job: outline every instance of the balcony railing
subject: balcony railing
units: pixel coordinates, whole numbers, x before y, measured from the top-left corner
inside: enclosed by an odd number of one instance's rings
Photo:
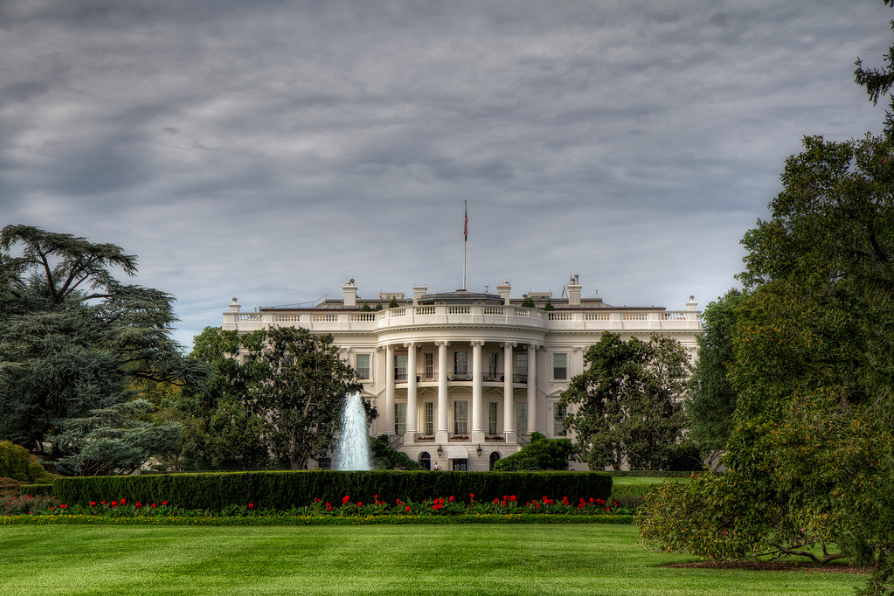
[[[484,325],[526,329],[592,331],[615,330],[701,330],[698,310],[666,311],[658,309],[592,309],[544,311],[534,308],[500,305],[436,305],[401,307],[371,312],[344,311],[316,312],[289,312],[266,310],[251,313],[231,312],[224,313],[224,329],[253,330],[284,323],[322,332],[349,331],[373,331],[394,328],[404,328],[419,325]]]

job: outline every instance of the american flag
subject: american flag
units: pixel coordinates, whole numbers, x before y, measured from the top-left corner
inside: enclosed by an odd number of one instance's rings
[[[468,220],[467,207],[467,203],[465,208],[464,229],[464,238],[466,242],[468,238]]]

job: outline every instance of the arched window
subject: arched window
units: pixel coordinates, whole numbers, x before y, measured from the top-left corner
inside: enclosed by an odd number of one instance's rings
[[[423,470],[431,470],[431,458],[429,452],[423,452],[419,454],[418,462],[422,467]]]
[[[495,451],[490,454],[489,463],[489,468],[492,472],[497,461],[501,459],[500,453]]]

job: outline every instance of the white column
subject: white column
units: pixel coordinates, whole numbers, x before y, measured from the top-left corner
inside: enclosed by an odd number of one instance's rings
[[[483,423],[482,377],[481,356],[481,348],[485,342],[483,341],[470,341],[472,348],[472,368],[473,372],[472,389],[472,426],[470,438],[472,442],[480,442],[484,440]]]
[[[438,355],[438,383],[437,424],[436,441],[442,443],[446,443],[449,437],[448,428],[448,397],[447,374],[447,348],[450,342],[442,341],[436,341],[435,344],[439,348]]]
[[[386,373],[385,416],[385,433],[392,436],[395,432],[394,410],[395,398],[395,394],[394,345],[386,345]]]
[[[417,431],[417,376],[416,372],[417,362],[417,345],[413,342],[403,344],[408,348],[407,369],[408,373],[407,396],[407,409],[406,430],[405,443],[408,437],[410,442],[415,442],[415,434]]]
[[[503,406],[504,414],[503,432],[507,443],[515,442],[514,405],[513,394],[513,380],[514,374],[513,349],[517,344],[513,342],[507,342],[503,344],[504,350],[504,381],[503,392],[504,402]]]
[[[539,430],[536,426],[537,421],[536,412],[536,391],[537,387],[536,366],[536,355],[537,349],[535,345],[531,344],[528,347],[527,393],[527,402],[528,434]]]

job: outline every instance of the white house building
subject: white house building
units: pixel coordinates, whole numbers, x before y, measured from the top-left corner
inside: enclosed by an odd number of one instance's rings
[[[584,370],[583,354],[606,331],[645,340],[655,331],[675,338],[696,358],[696,338],[702,331],[697,305],[691,296],[685,310],[669,311],[662,307],[612,307],[597,297],[584,298],[576,275],[559,298],[546,291],[512,299],[508,281],[498,286],[496,294],[461,291],[429,294],[426,287],[414,287],[412,297],[399,293],[382,293],[375,299],[361,299],[353,279],[344,285],[342,300],[326,299],[309,307],[259,307],[256,312],[244,313],[235,298],[224,315],[223,329],[248,332],[272,326],[294,326],[333,336],[346,361],[356,370],[363,387],[362,396],[376,407],[380,416],[373,424],[370,433],[394,435],[393,446],[428,468],[438,462],[440,469],[488,471],[498,459],[515,453],[528,443],[532,430],[553,438],[567,435],[563,423],[567,411],[557,403],[571,378]],[[522,307],[523,298],[532,298],[536,307]],[[387,307],[393,297],[398,307]]]

